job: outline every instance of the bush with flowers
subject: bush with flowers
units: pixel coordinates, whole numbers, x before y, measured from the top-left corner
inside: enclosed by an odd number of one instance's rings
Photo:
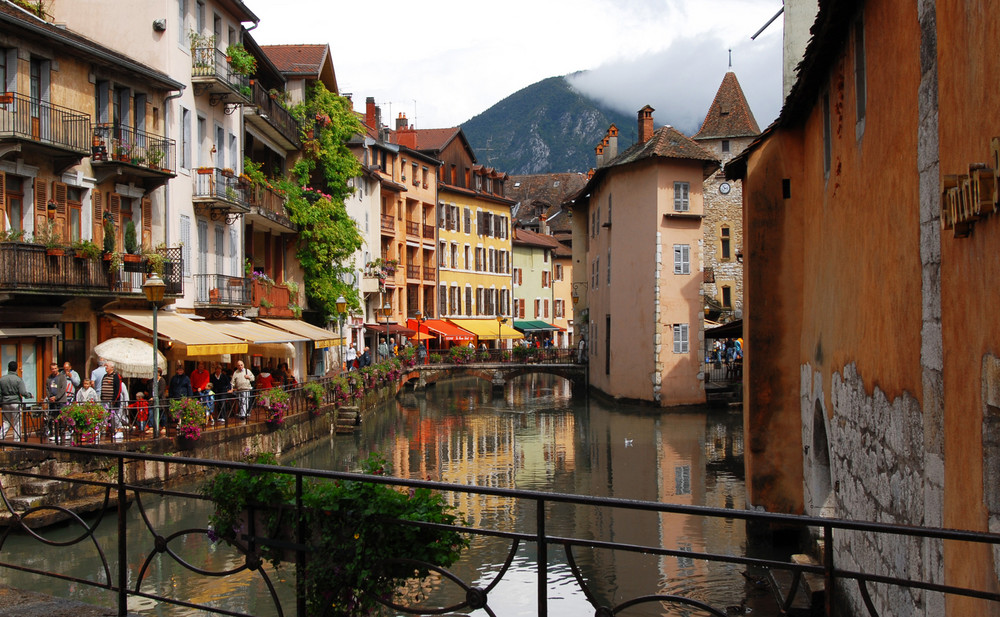
[[[307,399],[310,412],[314,415],[319,415],[325,393],[324,386],[316,381],[311,381],[304,384],[302,388],[303,394]]]
[[[458,345],[450,348],[449,353],[449,358],[452,363],[457,364],[469,363],[474,360],[476,353],[476,349],[463,345]]]
[[[272,427],[280,427],[284,422],[285,416],[288,414],[290,407],[289,403],[290,397],[287,391],[280,387],[276,387],[265,391],[259,395],[258,404],[266,410],[266,415],[265,422]]]
[[[95,402],[77,402],[66,405],[62,408],[58,416],[58,420],[63,427],[74,432],[73,444],[81,443],[83,435],[103,426],[107,422],[108,412],[102,403]]]
[[[203,426],[207,423],[207,407],[198,399],[191,397],[182,397],[170,400],[169,413],[171,420],[177,423],[177,437],[193,441],[200,438]]]
[[[433,568],[447,568],[456,562],[469,542],[457,527],[463,523],[442,495],[425,488],[405,490],[365,480],[307,482],[303,484],[301,512],[294,512],[295,484],[293,475],[246,468],[220,473],[202,489],[217,507],[210,519],[211,537],[245,548],[247,508],[255,508],[254,517],[269,523],[253,532],[262,557],[276,564],[291,557],[267,541],[279,538],[283,530],[296,529],[301,520],[308,536],[303,543],[308,546],[303,581],[305,587],[308,614],[323,617],[348,617],[381,614],[382,605],[404,601],[396,594],[409,580],[428,576]],[[373,453],[362,464],[363,473],[384,476],[390,473],[384,457]],[[260,455],[255,462],[275,465],[274,455]]]

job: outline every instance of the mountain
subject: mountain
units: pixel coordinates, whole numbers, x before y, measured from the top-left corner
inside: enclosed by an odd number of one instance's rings
[[[636,117],[615,111],[581,94],[572,88],[564,76],[545,79],[514,93],[461,125],[465,135],[474,149],[478,162],[510,174],[529,174],[575,172],[584,172],[595,166],[595,148],[613,122],[619,129],[619,153],[635,142]]]

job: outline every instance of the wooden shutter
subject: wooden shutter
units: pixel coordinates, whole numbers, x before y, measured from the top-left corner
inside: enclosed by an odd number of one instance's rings
[[[6,195],[5,179],[6,177],[4,172],[0,171],[0,210],[6,212],[5,205],[5,193]]]
[[[35,217],[35,230],[41,229],[45,226],[47,205],[47,195],[46,184],[36,177],[34,181]]]
[[[141,244],[144,249],[149,250],[152,248],[152,212],[151,199],[147,196],[142,198],[141,203],[141,223],[142,237]]]
[[[61,239],[66,240],[70,239],[71,235],[69,228],[67,211],[68,193],[68,189],[67,184],[53,180],[52,187],[53,200],[57,203],[57,211],[55,223],[55,227]]]
[[[103,243],[102,232],[102,220],[103,214],[101,194],[99,190],[91,190],[93,216],[92,217],[93,233],[92,237],[94,242],[99,245]]]
[[[109,197],[108,211],[116,227],[119,226],[120,222],[121,194],[111,193]]]

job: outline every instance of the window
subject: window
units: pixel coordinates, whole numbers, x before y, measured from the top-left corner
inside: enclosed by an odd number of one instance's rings
[[[181,106],[181,146],[180,151],[181,155],[180,168],[191,169],[192,154],[191,143],[191,127],[190,110]]]
[[[608,196],[608,204],[607,225],[609,226],[611,225],[612,205],[612,196],[610,193]]]
[[[438,303],[439,307],[439,314],[443,316],[449,314],[448,307],[448,289],[446,285],[440,285],[438,297],[439,301]]]
[[[519,319],[525,319],[525,300],[520,298],[517,302],[517,308]]]
[[[466,206],[463,210],[463,219],[464,233],[469,234],[471,231],[471,210]]]
[[[721,152],[724,153],[730,153],[730,141],[728,140],[721,140]]]
[[[459,268],[458,255],[458,248],[459,248],[457,243],[452,243],[451,248],[451,264],[452,268],[457,269]]]
[[[180,215],[180,240],[182,244],[182,258],[183,262],[184,276],[191,276],[191,242],[190,231],[191,222],[189,217],[185,215]]]
[[[554,299],[554,318],[561,318],[565,317],[564,310],[564,301],[560,299]]]
[[[5,177],[5,181],[0,183],[0,188],[4,193],[4,203],[6,207],[6,216],[12,230],[24,230],[23,218],[24,214],[23,207],[23,178],[11,175],[5,175],[0,171],[0,181]]]
[[[196,9],[196,25],[195,29],[198,34],[203,34],[205,26],[205,4],[203,0],[197,0]]]
[[[239,276],[241,272],[241,262],[239,250],[239,232],[237,226],[232,226],[230,229],[230,260],[231,276]],[[275,273],[280,275],[280,272]]]
[[[69,231],[70,240],[76,242],[81,240],[82,212],[82,205],[84,190],[79,187],[67,187],[67,199]]]
[[[205,155],[203,146],[207,137],[207,122],[206,118],[202,116],[198,116],[197,121],[197,133],[195,146],[197,150],[197,162],[198,166],[206,166]]]
[[[674,182],[674,211],[683,212],[689,211],[689,182]]]
[[[213,12],[213,33],[217,46],[223,44],[222,33],[222,21],[221,17],[217,14]]]
[[[543,263],[548,263],[549,259],[549,251],[547,250],[543,250],[542,253],[542,259]]]
[[[178,36],[178,44],[184,47],[187,47],[188,39],[188,30],[185,26],[188,10],[188,0],[178,0],[178,7],[179,11],[178,16],[178,21],[179,27],[177,28]]]
[[[689,245],[676,244],[673,246],[674,252],[674,274],[679,274],[683,275],[690,274],[690,249]]]
[[[555,264],[554,277],[554,281],[563,281],[563,264]]]
[[[721,292],[722,290],[722,299],[721,303],[724,308],[731,309],[732,307],[732,288],[729,286],[723,286]]]
[[[546,288],[550,287],[550,273],[547,271],[542,271],[542,288]]]
[[[215,240],[215,257],[216,267],[215,274],[219,275],[224,272],[225,244],[225,239],[223,227],[220,225],[216,225],[214,230]],[[207,253],[207,246],[205,251]]]
[[[548,318],[549,316],[549,299],[544,299],[543,304],[543,318]]]
[[[855,89],[857,122],[860,123],[864,121],[866,113],[866,67],[865,48],[863,18],[859,16],[855,23],[854,34],[854,51]]]
[[[540,315],[541,300],[537,298],[534,301],[534,311],[533,318],[537,319]]]
[[[729,226],[723,225],[720,230],[720,259],[728,262],[731,258],[731,232]]]
[[[446,241],[440,241],[440,247],[438,253],[438,263],[439,267],[447,267],[447,261],[448,253],[447,249],[448,245]]]
[[[679,354],[689,352],[688,334],[689,330],[689,324],[674,324],[673,329],[674,342],[673,351]]]
[[[473,314],[472,287],[468,285],[465,290],[465,315],[472,316]]]
[[[522,269],[515,267],[513,270],[513,285],[522,285]]]
[[[209,253],[208,230],[208,223],[203,220],[196,221],[197,231],[198,246],[199,262],[199,267],[198,274],[203,276],[208,274],[208,261]]]

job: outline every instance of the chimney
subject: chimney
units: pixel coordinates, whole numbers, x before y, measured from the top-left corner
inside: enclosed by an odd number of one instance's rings
[[[618,153],[618,130],[615,124],[611,124],[608,130],[607,137],[606,136],[607,145],[605,153],[606,159],[609,161],[615,158]]]
[[[366,97],[366,107],[365,124],[371,128],[377,131],[380,127],[376,124],[377,120],[377,108],[374,97]]]
[[[539,216],[539,233],[545,235],[549,235],[546,216],[544,213]]]
[[[417,144],[416,129],[413,127],[399,125],[399,119],[397,119],[396,142],[399,145],[413,150],[417,150]],[[405,124],[405,115],[402,119]]]
[[[648,141],[652,136],[654,131],[653,124],[653,115],[654,108],[646,104],[638,113],[638,143],[642,144]]]
[[[597,145],[595,149],[596,155],[596,167],[602,167],[604,164],[604,146],[603,141]]]
[[[396,120],[395,127],[397,131],[407,126],[407,119],[404,113],[400,112]]]

